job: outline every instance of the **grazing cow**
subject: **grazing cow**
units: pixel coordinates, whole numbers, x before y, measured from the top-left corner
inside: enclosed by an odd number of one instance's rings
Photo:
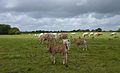
[[[110,35],[113,36],[118,34],[116,32],[112,32]]]
[[[94,33],[92,31],[89,35],[89,37],[94,35]]]
[[[45,42],[43,41],[51,42],[55,41],[55,36],[53,34],[47,33],[48,34],[44,34],[39,37],[38,38],[41,43]]]
[[[83,50],[87,50],[87,41],[85,39],[81,38],[76,39],[75,37],[74,41],[77,46],[77,47],[81,48],[83,46],[84,47]]]
[[[82,34],[82,37],[85,37],[89,35],[89,34],[90,33],[86,32]]]
[[[72,33],[70,34],[75,35],[77,33]]]
[[[67,56],[68,50],[68,48],[66,44],[48,44],[48,46],[47,46],[49,50],[51,56],[52,62],[54,65],[55,63],[55,57],[56,53],[60,53],[63,57],[63,64],[67,64],[67,58],[68,54]]]
[[[34,36],[37,36],[37,34],[34,34]]]
[[[66,33],[60,33],[59,35],[58,33],[58,37],[60,40],[64,39],[68,39],[68,34]]]
[[[41,33],[37,36],[39,37],[43,35],[45,33]]]
[[[103,35],[101,32],[98,32],[94,33],[94,36],[98,36]]]
[[[68,39],[63,39],[63,44],[66,44],[68,48],[69,51],[70,49],[70,40]]]
[[[40,35],[38,38],[38,41],[41,43],[43,43],[44,39],[45,41],[45,36],[44,35]]]

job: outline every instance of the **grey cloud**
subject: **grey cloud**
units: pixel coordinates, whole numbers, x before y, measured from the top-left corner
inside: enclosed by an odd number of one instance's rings
[[[115,13],[119,14],[120,12],[120,3],[119,5],[120,1],[118,0],[4,0],[3,4],[5,11],[9,10],[7,11],[21,12],[25,12],[27,15],[27,13],[32,15],[30,16],[37,17],[44,17],[45,15],[51,17],[63,17],[76,16],[81,14],[94,12],[104,14],[104,13],[106,14],[110,13],[111,14],[117,14]],[[36,13],[38,13],[40,14],[36,16],[35,12]],[[33,16],[34,14],[35,16]]]
[[[79,28],[86,29],[91,29],[99,27],[101,27],[108,30],[111,29],[116,29],[120,26],[119,22],[120,16],[120,0],[0,0],[0,23],[7,23],[13,25],[11,26],[16,26],[20,28],[20,29],[24,31],[27,30],[38,30],[42,29],[47,30],[66,30],[81,29]],[[109,28],[106,27],[109,26]]]
[[[120,18],[119,20],[120,16],[120,15],[116,15],[112,17],[107,18],[103,18],[99,19],[94,17],[95,14],[96,16],[99,15],[95,13],[91,13],[82,15],[69,18],[33,18],[24,14],[20,15],[15,15],[11,13],[2,13],[4,14],[0,14],[0,17],[6,17],[3,19],[0,18],[0,21],[3,23],[8,23],[12,25],[12,26],[16,26],[20,28],[22,31],[29,30],[66,30],[81,29],[91,29],[101,27],[107,30],[114,29],[114,30],[117,29],[120,24],[119,25]],[[109,29],[108,27],[109,25]]]

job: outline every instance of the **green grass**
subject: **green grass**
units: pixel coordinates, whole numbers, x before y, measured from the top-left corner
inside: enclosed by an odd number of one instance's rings
[[[117,35],[119,38],[115,38],[111,36],[108,35],[111,33],[103,33],[105,34],[101,36],[94,39],[88,38],[87,37],[88,43],[88,51],[83,51],[83,50],[76,47],[74,43],[72,43],[70,49],[68,59],[68,67],[67,67],[64,65],[62,65],[62,60],[60,55],[58,54],[57,53],[56,60],[56,64],[54,65],[52,65],[48,51],[44,46],[44,45],[39,44],[39,43],[34,35],[0,35],[0,73],[120,73],[120,38],[120,34]],[[83,33],[77,33],[76,37],[80,36]],[[109,40],[107,39],[112,38],[112,40]]]

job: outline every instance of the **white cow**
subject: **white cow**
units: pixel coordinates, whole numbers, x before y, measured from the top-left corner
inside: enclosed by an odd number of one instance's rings
[[[34,36],[37,36],[37,34],[34,34]]]
[[[89,34],[89,37],[95,34],[92,32]]]
[[[83,37],[89,36],[87,35],[90,33],[86,32],[82,34],[82,38]]]
[[[101,32],[96,32],[95,31],[94,36],[99,36],[104,34]]]
[[[116,32],[112,32],[111,35],[112,36],[118,34]]]
[[[72,33],[70,34],[75,35],[77,33]]]
[[[45,33],[41,33],[37,36],[39,37],[43,35]]]

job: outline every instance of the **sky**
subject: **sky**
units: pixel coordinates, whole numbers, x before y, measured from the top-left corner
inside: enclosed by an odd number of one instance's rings
[[[41,30],[56,31],[61,30],[65,30],[70,31],[68,30],[85,29],[95,29],[100,27],[101,28],[104,30],[118,30],[116,29],[120,28],[120,0],[0,0],[0,24],[8,24],[12,26],[13,27],[17,27],[22,31],[28,31]]]

